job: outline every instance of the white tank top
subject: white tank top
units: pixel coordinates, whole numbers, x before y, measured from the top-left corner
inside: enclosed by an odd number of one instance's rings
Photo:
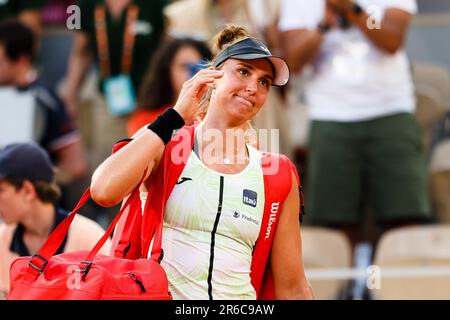
[[[249,160],[247,168],[236,174],[225,174],[214,171],[203,164],[196,154],[192,152],[182,173],[167,202],[164,217],[162,247],[164,251],[164,257],[161,264],[166,272],[169,280],[169,287],[174,299],[196,299],[200,300],[217,299],[256,299],[256,294],[250,279],[250,272],[253,250],[260,231],[265,201],[263,175],[261,163],[262,153],[248,144]],[[144,204],[148,194],[142,192],[141,199]]]

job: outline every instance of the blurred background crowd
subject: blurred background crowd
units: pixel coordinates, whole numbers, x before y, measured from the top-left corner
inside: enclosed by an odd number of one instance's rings
[[[399,267],[424,270],[429,266],[450,267],[450,34],[450,0],[360,0],[347,13],[347,0],[43,0],[0,0],[0,148],[19,142],[35,142],[46,150],[56,169],[55,179],[62,192],[56,205],[67,210],[73,209],[98,165],[109,155],[115,142],[129,137],[175,102],[183,83],[215,55],[211,39],[227,22],[240,25],[265,42],[273,53],[286,59],[291,69],[291,78],[287,87],[272,89],[265,106],[252,123],[254,129],[279,129],[279,151],[289,156],[298,167],[306,197],[306,214],[303,220],[303,243],[305,262],[318,298],[331,299],[450,298],[450,271],[430,269],[428,276],[413,274],[408,278],[395,277],[395,268],[380,289],[368,290],[366,281],[344,271],[373,264],[388,268]],[[90,201],[81,213],[105,228],[118,211],[119,207],[103,208]],[[0,221],[0,259],[5,259],[4,252],[12,250],[16,225],[5,234]],[[0,187],[0,215],[3,207]]]

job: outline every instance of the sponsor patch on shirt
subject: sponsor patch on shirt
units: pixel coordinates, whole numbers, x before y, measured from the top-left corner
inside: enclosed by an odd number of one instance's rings
[[[255,225],[259,225],[260,223],[261,222],[257,219],[256,219],[248,214],[242,213],[240,213],[236,211],[234,211],[233,217],[237,219],[239,219],[248,222],[254,223]]]
[[[257,193],[251,190],[245,189],[243,191],[243,203],[250,206],[255,207],[256,207],[257,203]]]

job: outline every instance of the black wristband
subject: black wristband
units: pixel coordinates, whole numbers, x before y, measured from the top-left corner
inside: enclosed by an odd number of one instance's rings
[[[159,136],[166,146],[169,141],[170,141],[172,137],[173,131],[180,128],[184,126],[185,122],[178,112],[173,109],[174,108],[169,108],[163,113],[155,120],[146,127]]]

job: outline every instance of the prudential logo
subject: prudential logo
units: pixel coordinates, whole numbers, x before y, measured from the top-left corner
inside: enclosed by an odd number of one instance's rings
[[[268,228],[267,226],[266,232],[265,239],[268,239],[270,236],[271,231],[273,223],[276,221],[278,210],[279,212],[279,202],[274,202],[276,203],[272,203],[271,208],[271,213],[269,219]]]

